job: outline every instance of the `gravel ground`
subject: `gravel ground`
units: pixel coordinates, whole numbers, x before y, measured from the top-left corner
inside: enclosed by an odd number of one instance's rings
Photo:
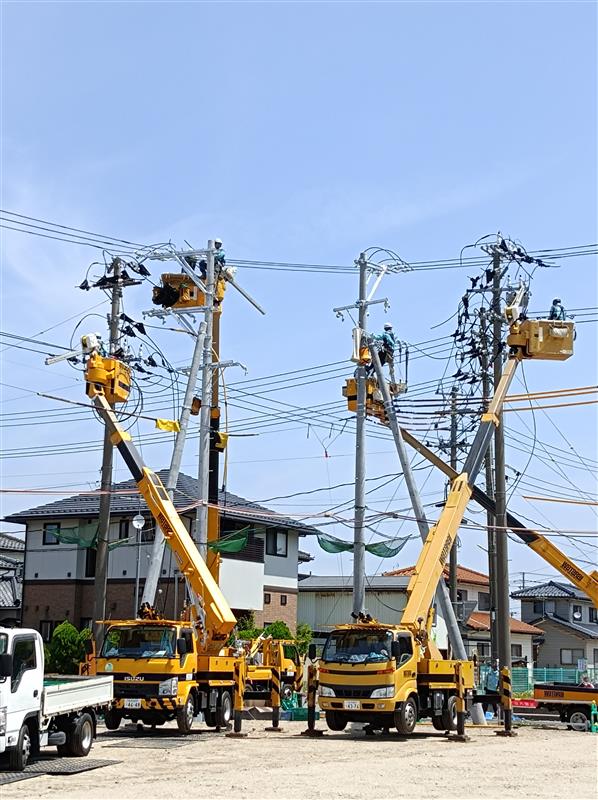
[[[284,733],[275,734],[264,732],[265,722],[244,722],[245,739],[229,739],[220,734],[207,732],[184,744],[174,730],[172,739],[147,735],[127,738],[101,731],[89,757],[122,760],[119,764],[71,776],[43,776],[4,787],[0,796],[14,798],[118,798],[129,799],[176,798],[288,800],[331,800],[405,798],[481,798],[485,800],[517,798],[554,798],[572,800],[595,800],[598,795],[598,735],[521,727],[516,738],[495,737],[495,728],[468,728],[469,743],[447,742],[445,736],[422,724],[409,740],[397,736],[367,737],[358,730],[311,739],[299,735],[306,723],[283,723]]]

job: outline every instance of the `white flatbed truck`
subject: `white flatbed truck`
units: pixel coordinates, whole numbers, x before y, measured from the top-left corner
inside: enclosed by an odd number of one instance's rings
[[[12,771],[23,771],[31,756],[38,754],[41,747],[55,745],[60,755],[71,756],[87,756],[96,734],[96,716],[98,711],[113,701],[113,681],[111,676],[86,677],[80,676],[44,675],[44,650],[42,637],[36,630],[19,628],[0,628],[0,754],[8,755],[8,768]]]

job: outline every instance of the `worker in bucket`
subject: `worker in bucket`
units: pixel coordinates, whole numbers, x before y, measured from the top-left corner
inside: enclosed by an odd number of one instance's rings
[[[566,313],[561,301],[559,298],[554,298],[549,313],[549,320],[566,321]]]
[[[396,342],[392,324],[390,323],[385,323],[383,333],[379,335],[374,335],[372,346],[376,347],[378,351],[381,366],[388,365],[392,384],[396,382],[394,368],[394,353]],[[371,362],[366,368],[366,373],[367,377],[371,377],[374,373],[374,367]]]

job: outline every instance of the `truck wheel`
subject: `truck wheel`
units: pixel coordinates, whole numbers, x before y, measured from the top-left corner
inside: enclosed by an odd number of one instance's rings
[[[232,719],[233,707],[231,694],[228,690],[224,690],[220,697],[220,702],[216,712],[217,725],[221,727],[226,727]]]
[[[588,730],[589,720],[590,722],[590,716],[587,709],[583,708],[573,710],[569,715],[568,723],[571,730],[584,732]]]
[[[205,724],[209,727],[217,727],[217,711],[213,709],[205,709],[203,713],[204,713],[204,720]]]
[[[117,711],[113,709],[110,709],[105,712],[104,717],[104,721],[105,725],[108,730],[117,730],[119,727],[122,719],[121,714]]]
[[[417,707],[414,700],[411,696],[395,710],[394,715],[395,725],[400,735],[412,735],[417,721]]]
[[[185,735],[188,735],[191,731],[195,714],[195,708],[193,695],[190,693],[188,696],[184,706],[177,709],[176,716],[176,720],[179,731]]]
[[[456,697],[451,695],[448,700],[447,708],[442,710],[440,718],[442,726],[441,730],[448,731],[457,731],[457,712]]]
[[[325,714],[326,723],[329,729],[333,731],[342,731],[346,728],[347,724],[347,719],[340,715],[334,711],[326,711]]]
[[[67,738],[66,747],[69,754],[76,757],[83,757],[87,756],[91,748],[93,742],[94,728],[93,720],[90,714],[83,712],[77,719],[73,727],[67,734]]]
[[[19,772],[24,770],[29,760],[31,749],[31,738],[29,728],[25,722],[20,730],[17,743],[14,749],[9,750],[8,757],[10,771],[14,771]]]

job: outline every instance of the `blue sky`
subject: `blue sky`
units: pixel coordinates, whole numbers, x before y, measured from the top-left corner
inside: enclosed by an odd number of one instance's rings
[[[189,240],[197,246],[220,234],[230,258],[350,264],[363,248],[377,244],[397,250],[407,261],[457,257],[462,246],[497,228],[535,249],[596,242],[596,5],[594,3],[243,3],[4,3],[2,7],[2,208],[141,242]],[[239,280],[268,310],[262,319],[235,294],[226,297],[221,354],[246,363],[253,378],[340,360],[350,354],[350,323],[337,321],[330,309],[356,299],[357,277],[239,270]],[[75,290],[96,251],[4,230],[2,240],[2,330],[28,336],[75,317],[39,338],[66,345],[79,316],[104,297]],[[339,435],[326,458],[314,431],[304,426],[234,441],[230,452],[229,489],[259,500],[352,480],[352,436]],[[391,299],[390,316],[400,337],[413,343],[452,332],[452,327],[430,328],[451,315],[473,272],[455,270],[390,276],[378,293]],[[44,367],[42,356],[14,349],[3,352],[3,381],[28,391],[3,387],[2,412],[37,411],[53,406],[30,391],[45,391],[82,399],[82,386],[69,366]],[[3,484],[9,487],[80,487],[97,480],[100,454],[90,451],[70,456],[2,460]],[[546,308],[557,293],[569,308],[597,306],[595,257],[564,260],[562,269],[537,272],[531,307]],[[580,325],[576,356],[565,364],[532,364],[525,369],[530,390],[596,384],[596,325]],[[583,457],[595,457],[596,413],[590,406],[550,412],[536,417],[538,436],[556,457],[567,446],[556,427]],[[85,421],[17,428],[4,416],[3,448],[101,440],[100,426],[91,416]],[[597,515],[589,508],[543,504],[535,507],[515,496],[512,507],[545,525],[595,531]],[[303,408],[339,399],[342,381],[332,379],[271,396]],[[575,485],[595,495],[595,476],[580,468],[559,476],[535,455],[528,472],[575,495]],[[351,497],[346,487],[294,500],[279,510],[317,512]],[[397,469],[390,443],[370,439],[369,475],[381,475]],[[483,536],[463,532],[461,562],[484,568]],[[183,363],[190,358],[189,340],[171,332],[158,339],[173,361]],[[547,571],[538,558],[513,544],[511,570]],[[438,378],[444,364],[424,357],[413,363],[412,382]],[[398,483],[379,491],[377,507],[406,508],[405,491]],[[128,291],[125,310],[137,319],[151,304],[145,287]],[[318,555],[313,572],[351,571],[351,559]],[[3,498],[3,513],[45,502],[49,497],[7,494]],[[169,439],[143,450],[147,462],[156,469],[169,463]],[[427,502],[442,498],[442,482],[434,475],[426,483]],[[195,444],[190,442],[184,458],[185,471],[195,474]],[[511,449],[506,461],[521,469],[527,454]],[[411,564],[418,553],[414,541],[396,561]],[[386,320],[379,306],[369,317],[373,329]],[[367,568],[378,571],[394,564],[371,558]],[[92,317],[85,323],[101,330],[103,320]],[[139,422],[139,434],[150,433],[152,424]],[[325,445],[331,431],[316,431]],[[232,420],[248,413],[230,408]],[[512,430],[527,430],[513,419]],[[393,534],[396,522],[382,528]]]

